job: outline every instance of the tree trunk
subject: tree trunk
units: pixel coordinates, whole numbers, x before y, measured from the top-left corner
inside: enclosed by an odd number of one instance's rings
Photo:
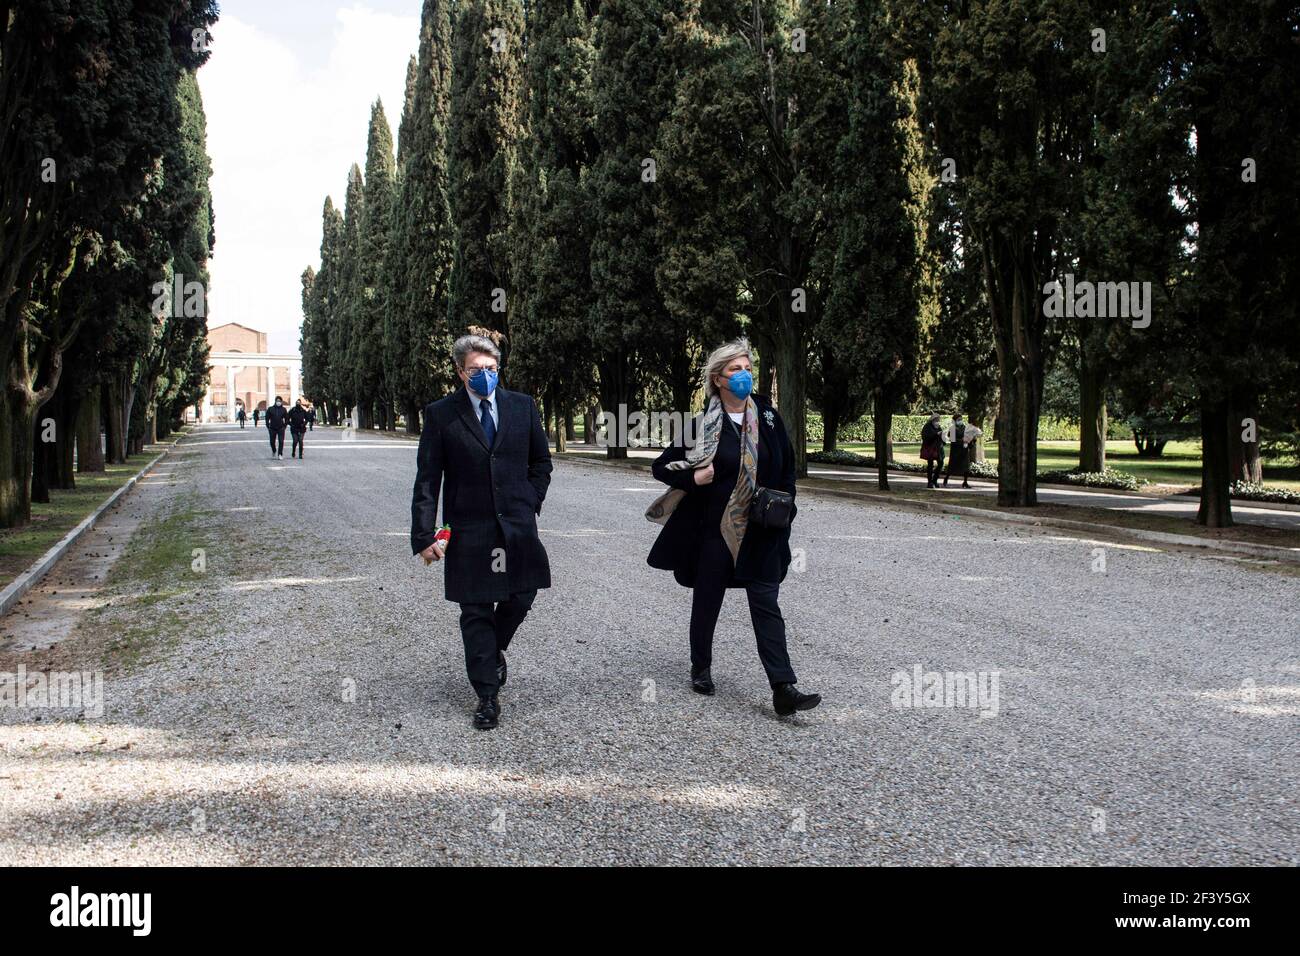
[[[586,445],[597,445],[597,423],[599,415],[599,407],[594,405],[583,412],[584,426],[584,438],[583,443]]]
[[[1105,371],[1085,361],[1081,365],[1079,380],[1080,388],[1080,443],[1079,470],[1085,472],[1099,472],[1104,471],[1107,427],[1107,413],[1105,401]]]
[[[569,442],[577,442],[575,419],[572,407],[566,406],[563,413],[565,438]]]
[[[630,356],[624,350],[618,350],[602,359],[598,364],[601,405],[605,412],[616,416],[616,421],[607,430],[606,454],[608,459],[624,459],[628,458],[626,416],[630,411],[629,407],[633,400],[633,381]]]
[[[81,396],[72,394],[70,388],[60,390],[63,394],[59,403],[57,419],[58,437],[56,448],[56,467],[54,487],[66,490],[75,489],[75,466],[76,432]]]
[[[553,419],[554,427],[554,438],[557,454],[563,454],[566,449],[566,423],[555,396],[555,389],[552,389],[547,399],[546,404],[548,418]]]
[[[102,388],[96,384],[82,397],[77,414],[77,471],[84,473],[105,472],[105,459],[101,437],[102,411]]]
[[[779,352],[776,357],[776,391],[778,395],[776,406],[782,415],[794,452],[796,477],[807,477],[806,451],[807,447],[806,407],[807,403],[807,390],[806,375],[807,371],[806,350],[800,327],[796,324],[797,320],[791,319],[783,331]],[[783,310],[790,306],[787,295],[781,306]]]
[[[889,491],[888,474],[888,464],[892,457],[891,437],[892,415],[892,404],[877,395],[873,416],[874,450],[877,463],[878,489]]]
[[[1041,404],[1043,371],[1041,302],[1029,237],[988,232],[980,243],[999,368],[999,405],[997,427],[999,453],[998,505],[1005,507],[1036,506],[1037,428]]]
[[[56,459],[54,454],[56,429],[51,429],[50,424],[53,420],[41,408],[33,418],[32,471],[29,494],[31,503],[49,504],[50,500],[51,478],[56,468]]]
[[[836,408],[828,407],[823,413],[823,428],[822,451],[829,453],[837,450],[839,423],[839,413]]]
[[[1255,396],[1238,391],[1234,396],[1229,424],[1230,472],[1232,480],[1256,484],[1262,483],[1262,461],[1260,455],[1258,423],[1258,402]]]
[[[124,398],[120,379],[103,385],[104,410],[106,421],[107,453],[109,462],[122,465],[126,460],[126,436],[124,420]]]
[[[10,528],[22,526],[30,521],[30,480],[32,465],[31,439],[33,434],[34,414],[19,398],[7,389],[0,387],[0,474],[0,527]]]
[[[1207,397],[1202,401],[1201,414],[1202,446],[1202,477],[1197,522],[1209,528],[1229,527],[1233,525],[1229,487],[1231,481],[1230,462],[1230,441],[1238,436],[1230,431],[1229,402],[1218,398]]]
[[[405,429],[408,434],[421,434],[421,424],[420,420],[421,410],[417,400],[410,398],[405,402]]]

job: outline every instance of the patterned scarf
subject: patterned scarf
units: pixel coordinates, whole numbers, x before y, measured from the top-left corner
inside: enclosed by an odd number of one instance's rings
[[[721,532],[735,562],[748,522],[748,508],[757,486],[756,478],[759,434],[757,408],[752,398],[747,398],[740,429],[740,466],[736,483],[723,514]],[[685,459],[668,463],[666,467],[673,470],[695,469],[709,464],[715,456],[727,415],[719,397],[714,395],[703,415],[699,440],[687,453]],[[646,512],[647,520],[664,525],[686,493],[679,489],[670,489],[653,502]]]

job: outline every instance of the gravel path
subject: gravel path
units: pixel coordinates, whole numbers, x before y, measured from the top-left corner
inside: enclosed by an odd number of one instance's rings
[[[786,579],[782,601],[801,687],[825,695],[823,707],[788,722],[774,718],[741,594],[729,595],[715,645],[716,698],[694,696],[686,683],[689,594],[643,561],[657,528],[640,515],[658,489],[646,474],[594,464],[560,463],[540,522],[558,587],[542,593],[515,643],[500,729],[474,732],[455,607],[442,601],[440,571],[410,556],[407,541],[413,443],[321,429],[309,434],[306,462],[270,460],[264,430],[203,426],[168,457],[169,479],[133,491],[153,512],[111,577],[105,601],[50,651],[17,650],[0,620],[0,670],[105,668],[104,714],[0,709],[0,863],[473,863],[1296,864],[1298,853],[1299,580],[1239,561],[1164,552],[810,495],[803,498],[793,541],[807,567]],[[923,672],[977,672],[998,692],[975,707],[895,707],[916,666]]]

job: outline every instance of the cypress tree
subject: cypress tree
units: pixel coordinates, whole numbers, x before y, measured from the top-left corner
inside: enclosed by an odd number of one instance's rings
[[[646,377],[638,366],[650,359],[659,337],[667,332],[669,318],[654,279],[659,256],[655,206],[658,198],[656,140],[670,103],[665,93],[665,0],[633,3],[619,0],[603,4],[595,21],[596,53],[593,71],[595,134],[599,149],[587,183],[595,225],[591,243],[591,296],[589,320],[598,370],[601,402],[607,411],[616,412],[624,405],[632,407]],[[611,457],[626,457],[626,448],[611,442],[606,453]]]
[[[419,409],[451,386],[448,356],[451,336],[448,321],[448,298],[454,240],[454,226],[450,212],[448,158],[448,132],[451,86],[451,45],[450,4],[445,0],[424,0],[421,19],[421,33],[413,85],[410,89],[409,116],[404,115],[399,138],[401,183],[395,210],[390,288],[394,291],[385,331],[389,374],[395,398],[404,414],[408,431],[419,431]]]
[[[517,160],[524,43],[524,14],[520,0],[465,0],[457,6],[452,46],[453,59],[448,158],[452,219],[455,225],[454,256],[449,288],[449,327],[455,335],[472,325],[496,330],[508,336],[510,298],[509,237],[512,181]]]
[[[349,344],[348,363],[358,404],[367,411],[367,426],[387,430],[393,427],[393,400],[384,372],[384,318],[388,300],[383,284],[392,228],[395,179],[395,164],[392,134],[381,102],[377,100],[371,110],[365,176],[364,202],[360,226],[360,254],[357,264],[354,311],[355,325]]]
[[[592,218],[587,208],[583,181],[595,151],[591,78],[594,55],[591,20],[578,0],[541,0],[529,8],[527,136],[523,144],[512,236],[516,305],[511,324],[511,381],[546,398],[546,416],[562,422],[593,389],[593,366],[588,358],[591,347],[588,326]],[[565,428],[557,426],[555,437],[559,450],[564,450]]]

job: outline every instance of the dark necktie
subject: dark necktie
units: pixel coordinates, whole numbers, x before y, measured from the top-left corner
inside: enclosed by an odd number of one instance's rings
[[[489,448],[493,445],[496,432],[496,427],[491,414],[491,407],[490,402],[486,399],[480,399],[481,415],[481,423]]]

